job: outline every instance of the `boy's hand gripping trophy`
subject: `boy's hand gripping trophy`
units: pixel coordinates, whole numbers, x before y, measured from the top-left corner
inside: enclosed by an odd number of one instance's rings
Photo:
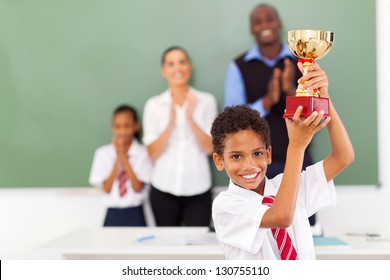
[[[288,31],[288,45],[293,54],[299,58],[298,62],[302,62],[304,69],[304,74],[306,74],[309,66],[317,59],[324,57],[329,52],[333,45],[334,41],[334,33],[329,31],[313,30],[295,30],[293,31]],[[292,118],[298,106],[304,106],[301,114],[301,118],[305,118],[311,115],[312,111],[317,111],[324,110],[324,117],[329,116],[329,99],[320,97],[319,90],[315,88],[310,91],[302,88],[302,84],[298,84],[296,92],[296,96],[287,96],[286,103],[286,110],[283,118]]]

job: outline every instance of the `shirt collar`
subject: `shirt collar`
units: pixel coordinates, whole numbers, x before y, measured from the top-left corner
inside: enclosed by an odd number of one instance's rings
[[[264,62],[267,66],[272,67],[276,65],[278,61],[287,57],[295,58],[294,57],[294,56],[289,49],[286,43],[282,43],[282,48],[278,56],[273,59],[270,59],[266,58],[261,54],[257,44],[255,45],[249,50],[248,51],[244,57],[244,61],[246,62],[252,60],[258,60]]]
[[[164,102],[171,104],[172,100],[172,97],[170,89],[169,88],[161,94],[161,97]],[[186,100],[183,105],[182,107],[177,106],[175,107],[179,110],[185,110],[187,107],[187,100]],[[196,95],[198,94],[197,89],[196,91],[193,87],[189,87],[189,93]]]
[[[161,95],[164,100],[167,101],[171,102],[172,100],[171,92],[169,88],[168,89],[164,91]],[[193,94],[197,95],[197,90],[192,87],[189,87],[189,92]]]
[[[255,203],[257,203],[261,204],[263,199],[264,196],[267,196],[272,195],[276,195],[277,190],[276,186],[272,183],[273,182],[266,177],[265,178],[266,182],[265,183],[264,194],[265,195],[263,196],[253,191],[241,187],[236,184],[235,184],[231,179],[229,183],[228,190],[229,192],[245,198]]]

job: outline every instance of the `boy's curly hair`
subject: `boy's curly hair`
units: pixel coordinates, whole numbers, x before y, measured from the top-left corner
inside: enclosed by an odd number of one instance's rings
[[[258,111],[252,109],[247,105],[238,105],[236,106],[225,107],[224,111],[217,116],[212,125],[211,132],[213,147],[215,153],[222,155],[224,150],[225,143],[228,137],[242,130],[252,130],[261,137],[267,149],[271,145],[270,134],[270,129],[268,123],[265,119],[261,117]]]

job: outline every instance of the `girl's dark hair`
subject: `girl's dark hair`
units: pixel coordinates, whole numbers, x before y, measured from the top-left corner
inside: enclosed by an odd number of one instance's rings
[[[191,62],[190,57],[188,53],[183,47],[177,46],[172,46],[168,48],[163,52],[163,53],[161,57],[161,64],[162,66],[165,62],[166,55],[170,52],[175,50],[179,50],[183,52],[186,56],[189,62],[190,60]]]
[[[262,139],[267,149],[271,145],[270,134],[270,129],[268,123],[264,118],[260,117],[259,112],[251,108],[247,105],[239,105],[237,106],[225,107],[224,111],[217,116],[212,125],[211,132],[213,146],[215,154],[216,153],[222,156],[227,138],[236,133],[243,130],[250,130],[254,132],[259,135]]]
[[[114,110],[113,115],[113,117],[120,113],[130,113],[133,117],[134,121],[138,123],[139,121],[137,112],[135,108],[129,105],[124,104],[119,106]],[[135,136],[137,140],[140,140],[140,136],[139,132],[140,131],[136,132],[134,136]]]

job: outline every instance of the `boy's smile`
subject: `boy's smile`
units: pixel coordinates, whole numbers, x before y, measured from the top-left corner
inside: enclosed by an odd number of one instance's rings
[[[244,180],[248,183],[252,183],[257,181],[256,180],[259,176],[261,172],[261,171],[258,172],[250,174],[244,174],[240,175],[243,179]]]
[[[214,152],[213,158],[216,166],[219,171],[226,170],[227,174],[232,181],[243,188],[253,190],[263,195],[265,181],[264,180],[267,167],[271,162],[271,147],[266,148],[261,136],[250,130],[242,130],[234,134],[230,135],[226,138],[222,157]]]

